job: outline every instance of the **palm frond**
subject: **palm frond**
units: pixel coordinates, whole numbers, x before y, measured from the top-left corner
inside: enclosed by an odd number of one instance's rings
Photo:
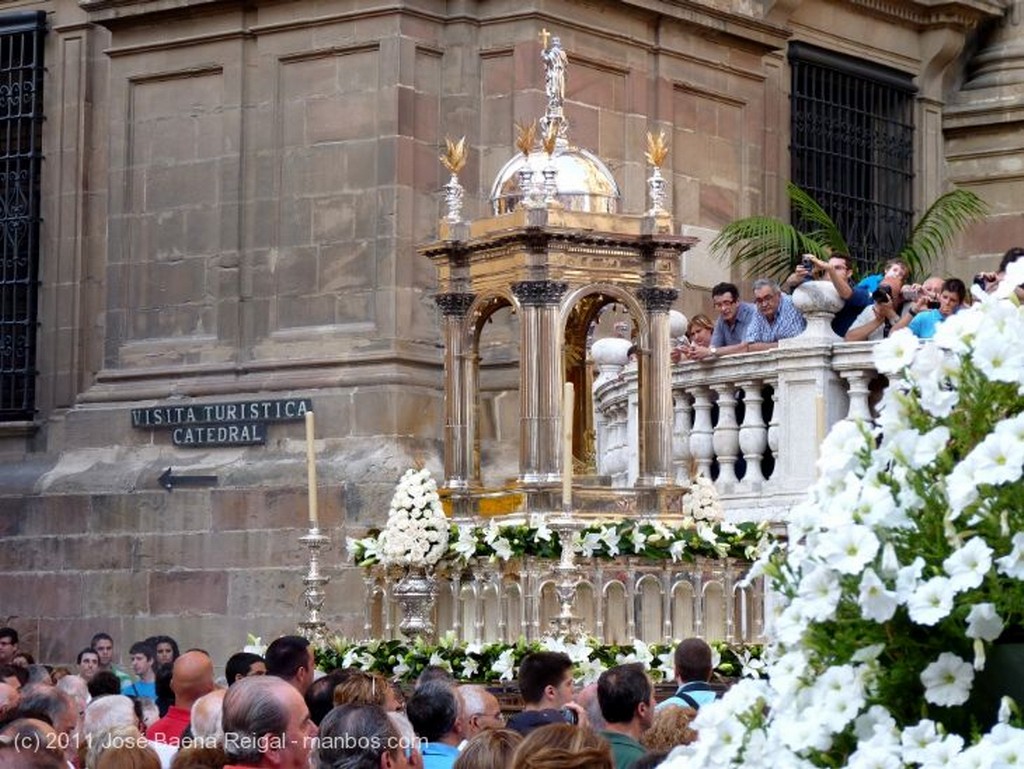
[[[796,211],[798,225],[805,225],[801,229],[809,228],[809,236],[816,242],[825,244],[835,253],[849,254],[849,249],[838,227],[832,218],[808,192],[792,182],[787,182],[787,194],[793,207]]]
[[[748,274],[778,278],[785,277],[794,268],[802,253],[812,253],[820,257],[825,257],[827,243],[815,238],[815,233],[804,234],[795,227],[776,218],[763,216],[751,216],[731,222],[724,227],[710,244],[710,249],[713,253],[725,258],[735,265],[742,265]]]
[[[898,256],[909,264],[914,275],[923,276],[933,260],[937,259],[957,235],[973,222],[983,218],[988,212],[989,208],[986,202],[972,191],[956,189],[942,195],[932,203],[915,225],[908,240],[901,250]]]

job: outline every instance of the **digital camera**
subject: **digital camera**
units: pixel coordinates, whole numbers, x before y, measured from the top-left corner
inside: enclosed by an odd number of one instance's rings
[[[892,287],[886,284],[883,284],[878,286],[878,287],[871,295],[872,300],[877,303],[888,303],[892,301]]]

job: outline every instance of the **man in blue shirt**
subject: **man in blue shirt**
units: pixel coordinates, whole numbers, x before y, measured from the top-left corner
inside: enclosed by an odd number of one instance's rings
[[[794,289],[806,280],[815,277],[812,273],[816,271],[818,275],[831,281],[844,305],[834,317],[831,325],[833,330],[838,336],[843,337],[864,308],[872,305],[872,290],[860,284],[853,285],[852,281],[853,271],[851,258],[844,254],[831,254],[826,262],[810,254],[802,254],[802,264],[786,279],[784,286],[787,291]],[[802,265],[809,262],[813,267],[810,271]]]
[[[406,706],[406,714],[416,733],[426,743],[420,746],[424,769],[451,769],[459,754],[458,746],[466,735],[459,696],[451,683],[441,680],[433,680],[420,685],[408,700]]]
[[[133,644],[130,648],[130,666],[138,681],[122,684],[122,694],[133,697],[146,698],[156,701],[155,673],[153,667],[155,656],[155,647],[145,642],[141,641]]]
[[[939,298],[939,308],[917,312],[913,307],[908,315],[912,316],[907,327],[920,339],[929,339],[935,336],[938,325],[959,311],[963,306],[966,296],[966,287],[963,281],[955,278],[945,280]]]
[[[744,340],[746,344],[746,351],[758,351],[776,348],[779,340],[794,337],[803,332],[806,327],[806,321],[788,296],[784,295],[777,282],[767,279],[758,279],[753,284],[754,300],[758,313],[748,327]]]
[[[703,360],[745,351],[746,347],[744,341],[747,329],[757,314],[755,305],[739,301],[739,290],[734,284],[724,282],[715,285],[712,289],[712,298],[715,308],[719,313],[719,317],[715,324],[709,346],[692,345],[682,350],[682,355],[691,360]]]
[[[717,698],[717,693],[708,683],[712,673],[712,651],[709,645],[702,639],[694,637],[685,639],[677,646],[674,656],[675,679],[680,685],[675,695],[658,704],[657,710],[670,706],[689,707],[695,710]]]

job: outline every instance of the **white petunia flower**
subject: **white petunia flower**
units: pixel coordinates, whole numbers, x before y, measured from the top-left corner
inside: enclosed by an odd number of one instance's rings
[[[967,625],[966,634],[969,638],[987,641],[994,641],[1001,635],[1004,629],[1003,619],[996,612],[994,604],[987,602],[974,604],[966,617]]]
[[[950,579],[950,587],[953,591],[959,592],[979,587],[992,565],[992,550],[981,537],[974,537],[944,560],[943,566]]]
[[[864,571],[860,584],[859,602],[862,614],[865,618],[878,622],[886,622],[894,615],[898,602],[895,592],[887,590],[885,585],[873,570],[869,568]]]
[[[948,615],[952,608],[954,593],[950,585],[950,580],[945,577],[935,577],[920,585],[910,596],[907,602],[907,606],[911,619],[916,623],[930,626],[937,623]]]
[[[1013,535],[1011,542],[1014,548],[1009,554],[1000,558],[996,559],[999,572],[1014,579],[1020,580],[1024,580],[1024,532],[1019,532]]]
[[[925,688],[925,699],[929,702],[942,706],[962,705],[968,700],[974,677],[974,671],[971,665],[956,655],[948,652],[942,652],[936,661],[928,665],[920,675],[920,679]]]
[[[901,329],[894,332],[887,338],[876,344],[873,355],[875,366],[879,373],[888,374],[894,374],[909,366],[919,346],[919,339],[908,329]]]
[[[807,620],[823,621],[831,618],[834,613],[840,597],[841,591],[838,576],[833,570],[820,565],[801,579],[798,589],[798,598],[801,616]]]
[[[858,574],[863,570],[866,564],[874,559],[880,547],[878,538],[868,526],[850,525],[831,533],[817,550],[818,554],[832,568],[844,574]]]

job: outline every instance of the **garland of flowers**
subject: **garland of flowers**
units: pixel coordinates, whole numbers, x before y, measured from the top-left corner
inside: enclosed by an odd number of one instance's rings
[[[621,556],[636,556],[651,560],[692,561],[699,557],[754,560],[764,551],[771,548],[775,540],[767,523],[688,520],[678,526],[668,526],[659,521],[644,522],[623,520],[616,522],[597,522],[575,532],[572,544],[575,554],[585,558],[610,559]],[[472,562],[506,562],[514,558],[531,557],[557,560],[562,552],[559,535],[548,527],[542,518],[531,524],[502,525],[493,520],[489,525],[452,524],[447,541],[447,550],[440,559],[455,566],[462,566]],[[381,536],[371,531],[367,537],[347,540],[349,555],[358,566],[367,567],[383,562]]]
[[[520,662],[526,654],[543,650],[564,652],[574,661],[574,678],[581,683],[590,683],[609,667],[630,662],[640,662],[648,666],[655,680],[672,680],[674,644],[646,644],[639,640],[630,645],[600,644],[593,637],[576,640],[548,637],[529,643],[522,639],[513,644],[501,643],[484,644],[459,642],[450,632],[433,644],[418,638],[413,644],[399,640],[358,642],[336,637],[325,646],[315,650],[318,669],[329,671],[337,668],[354,667],[380,673],[395,680],[412,681],[430,664],[445,668],[459,680],[489,683],[497,683],[515,680]],[[756,645],[738,646],[713,641],[713,661],[717,675],[727,678],[759,675],[761,647]]]
[[[753,570],[768,575],[780,600],[766,656],[767,681],[741,681],[718,702],[702,708],[693,725],[701,737],[664,765],[673,769],[798,767],[976,768],[1020,766],[1024,760],[1024,735],[1018,703],[1000,694],[999,685],[1013,684],[1014,672],[991,659],[1006,652],[1001,637],[1024,622],[1024,311],[1014,302],[979,295],[980,303],[943,321],[931,343],[920,344],[908,331],[898,331],[875,347],[875,367],[890,378],[877,426],[840,422],[823,443],[818,464],[820,476],[807,501],[793,509],[790,548],[765,557]],[[1024,283],[1024,259],[1018,272],[1008,285]]]

